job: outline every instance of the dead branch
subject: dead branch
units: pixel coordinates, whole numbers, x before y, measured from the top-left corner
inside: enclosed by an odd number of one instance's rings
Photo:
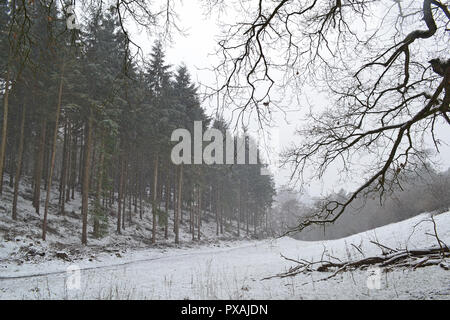
[[[377,245],[381,249],[383,254],[394,253],[392,252],[397,252],[397,250],[392,249],[386,246],[379,243],[380,242],[370,241],[370,243]],[[384,250],[388,250],[390,252],[386,253],[386,251]]]
[[[448,247],[443,246],[441,247],[435,247],[419,249],[395,251],[389,254],[385,254],[377,256],[372,256],[358,260],[339,263],[330,261],[315,261],[297,260],[281,256],[287,260],[295,263],[298,265],[290,267],[286,272],[264,278],[261,280],[266,280],[274,278],[281,278],[292,277],[302,273],[315,272],[334,272],[320,281],[331,279],[341,272],[350,271],[358,269],[362,270],[372,266],[377,266],[381,268],[386,267],[402,267],[415,269],[433,265],[439,265],[443,268],[448,266],[443,259],[450,257],[450,251]],[[383,245],[380,246],[393,250]]]

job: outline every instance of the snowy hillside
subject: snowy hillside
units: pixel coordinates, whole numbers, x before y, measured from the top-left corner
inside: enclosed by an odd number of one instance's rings
[[[116,213],[111,211],[106,223],[107,227],[103,236],[97,239],[91,235],[87,247],[80,244],[81,234],[81,195],[75,191],[75,199],[65,204],[66,215],[56,214],[58,206],[58,194],[55,187],[52,191],[49,219],[47,229],[48,233],[46,242],[41,240],[43,217],[36,214],[30,202],[31,190],[22,184],[20,189],[18,203],[18,220],[14,221],[11,217],[11,206],[12,190],[5,184],[4,191],[0,204],[0,267],[3,271],[6,265],[18,265],[21,270],[28,264],[34,264],[57,259],[74,262],[86,258],[96,262],[98,255],[104,253],[121,258],[126,252],[141,249],[161,249],[164,253],[164,248],[178,247],[189,248],[200,246],[216,246],[222,243],[228,243],[240,240],[249,239],[244,231],[238,238],[235,230],[231,231],[225,226],[222,233],[216,234],[216,226],[215,217],[208,213],[203,215],[201,230],[201,241],[197,240],[197,229],[195,235],[196,239],[192,242],[192,235],[189,231],[188,213],[184,212],[184,218],[180,225],[180,246],[174,245],[173,221],[173,210],[169,210],[169,223],[168,238],[165,240],[164,227],[158,226],[157,230],[157,243],[153,245],[151,241],[152,221],[151,206],[145,201],[143,219],[139,220],[139,214],[133,213],[133,221],[126,221],[126,227],[119,236],[116,231]],[[92,233],[92,221],[89,221],[88,232]]]
[[[302,273],[294,277],[264,279],[288,270],[294,263],[281,257],[297,260],[319,261],[325,259],[353,261],[368,256],[382,254],[379,243],[394,250],[432,247],[437,246],[433,224],[429,214],[423,214],[414,218],[342,239],[330,241],[304,242],[285,237],[277,240],[250,241],[223,245],[219,248],[208,247],[149,249],[126,252],[120,258],[107,252],[98,255],[93,259],[83,259],[76,262],[76,267],[81,268],[80,285],[77,289],[68,289],[67,282],[71,275],[65,271],[72,263],[68,261],[58,260],[34,264],[19,265],[11,263],[2,263],[0,271],[0,298],[52,299],[57,298],[92,299],[244,299],[396,299],[412,298],[417,299],[450,299],[450,279],[448,270],[448,257],[442,260],[441,265],[428,266],[423,268],[395,267],[380,268],[379,287],[369,289],[367,285],[369,271],[359,269],[341,273],[325,281],[333,272],[318,272]],[[437,234],[442,242],[450,244],[450,211],[434,216]],[[6,252],[10,245],[3,243],[0,252]]]

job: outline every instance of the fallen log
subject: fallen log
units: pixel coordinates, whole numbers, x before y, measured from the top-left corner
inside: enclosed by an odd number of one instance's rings
[[[267,277],[261,280],[266,280],[277,277],[282,278],[295,276],[301,273],[314,272],[333,272],[331,275],[318,281],[330,279],[341,272],[358,269],[364,269],[370,266],[388,267],[386,266],[409,267],[414,269],[434,265],[440,265],[443,269],[448,268],[448,264],[443,259],[450,257],[450,252],[447,246],[442,247],[432,247],[428,248],[397,251],[389,254],[369,257],[354,261],[341,262],[323,261],[315,261],[297,260],[281,256],[287,260],[296,263],[297,265],[289,268],[286,272],[281,273],[274,276]]]

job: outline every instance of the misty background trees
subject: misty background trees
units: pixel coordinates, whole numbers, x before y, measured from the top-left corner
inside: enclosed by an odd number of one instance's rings
[[[421,213],[426,212],[437,214],[448,211],[450,207],[450,169],[444,172],[438,172],[428,165],[413,173],[406,175],[399,186],[397,186],[391,195],[381,202],[378,197],[371,197],[354,201],[345,215],[332,224],[310,226],[301,232],[291,234],[294,238],[304,240],[325,240],[342,238],[347,236],[411,218]],[[351,196],[351,192],[342,189],[338,192],[331,195],[326,199],[312,199],[300,193],[282,189],[277,196],[273,217],[278,217],[272,224],[276,233],[283,234],[293,229],[299,224],[311,217],[323,203],[332,200],[345,201]]]

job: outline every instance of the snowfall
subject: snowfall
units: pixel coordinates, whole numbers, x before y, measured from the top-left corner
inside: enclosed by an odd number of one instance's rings
[[[237,299],[450,299],[450,272],[438,265],[414,269],[398,267],[377,269],[375,280],[373,269],[342,272],[327,280],[334,271],[302,273],[293,277],[264,279],[286,271],[296,264],[282,257],[298,260],[318,261],[325,257],[339,261],[350,261],[381,254],[380,248],[373,241],[394,249],[429,248],[437,244],[430,212],[413,218],[341,239],[328,241],[306,242],[286,237],[275,239],[257,240],[246,238],[234,240],[230,237],[212,240],[215,235],[215,225],[213,221],[205,222],[202,242],[194,244],[189,239],[190,235],[185,232],[181,246],[169,245],[170,239],[160,245],[152,246],[145,241],[136,241],[136,234],[144,234],[137,224],[126,231],[122,242],[111,236],[101,240],[92,240],[88,249],[78,246],[64,246],[64,241],[73,242],[74,236],[64,229],[58,230],[66,236],[60,237],[57,229],[69,224],[70,219],[77,219],[76,215],[60,217],[51,215],[49,240],[45,243],[38,240],[40,218],[31,221],[32,209],[21,201],[19,208],[24,221],[13,224],[4,214],[0,214],[0,299]],[[439,237],[444,243],[450,244],[450,211],[434,215]],[[76,211],[79,203],[75,201],[71,210]],[[1,205],[8,212],[7,200]],[[143,228],[147,230],[151,224],[147,221]]]

